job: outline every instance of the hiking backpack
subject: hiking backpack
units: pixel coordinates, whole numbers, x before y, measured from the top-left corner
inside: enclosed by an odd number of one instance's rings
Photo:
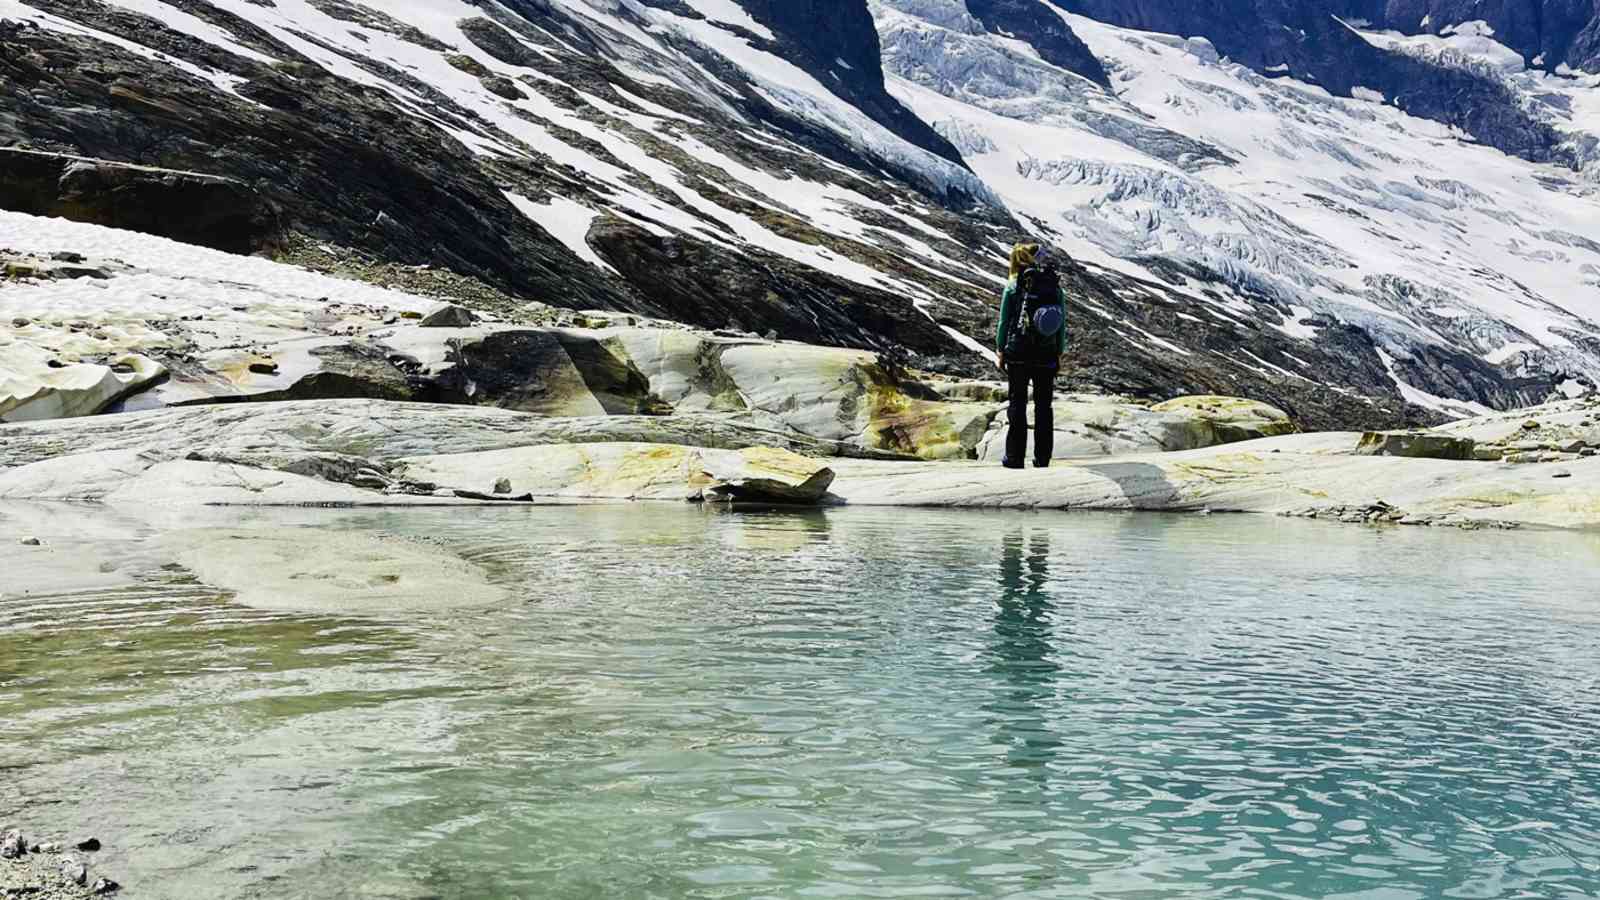
[[[1057,360],[1058,335],[1064,324],[1065,311],[1062,305],[1059,275],[1053,265],[1043,267],[1029,267],[1018,276],[1016,292],[1017,318],[1010,329],[1006,350],[1006,357],[1022,363],[1045,364],[1053,363]]]

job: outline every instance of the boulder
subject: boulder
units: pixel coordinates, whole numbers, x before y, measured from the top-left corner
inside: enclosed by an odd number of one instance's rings
[[[418,327],[431,328],[466,328],[474,324],[475,318],[473,314],[465,308],[454,304],[448,304],[424,316],[418,323]]]
[[[1198,448],[1296,433],[1298,429],[1285,412],[1268,404],[1244,398],[1207,395],[1176,398],[1150,407],[1153,412],[1188,414],[1192,423],[1189,427],[1194,439],[1189,447],[1167,447],[1171,450]]]
[[[275,245],[283,235],[283,224],[276,209],[262,195],[240,180],[192,172],[148,167],[104,160],[0,147],[0,209],[138,231],[235,253],[250,253]]]
[[[923,384],[897,377],[870,352],[742,338],[724,338],[702,332],[647,329],[616,329],[603,332],[649,380],[652,393],[677,410],[745,410],[772,418],[795,432],[855,448],[858,452],[927,459],[973,458],[996,410],[992,404],[949,402]]]
[[[1368,432],[1363,435],[1355,451],[1358,456],[1389,456],[1411,458],[1451,460],[1477,460],[1475,440],[1430,432]]]
[[[515,497],[700,501],[721,499],[810,504],[820,501],[835,478],[832,469],[817,460],[773,448],[749,448],[735,452],[671,445],[633,443],[613,443],[522,448],[440,456],[416,457],[399,461],[392,471],[403,481],[428,483],[470,495],[493,495],[504,480]]]

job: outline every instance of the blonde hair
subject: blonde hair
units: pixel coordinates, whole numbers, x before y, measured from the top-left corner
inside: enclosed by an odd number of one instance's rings
[[[1013,280],[1017,279],[1023,270],[1033,265],[1040,247],[1038,243],[1017,243],[1011,252],[1009,278]]]

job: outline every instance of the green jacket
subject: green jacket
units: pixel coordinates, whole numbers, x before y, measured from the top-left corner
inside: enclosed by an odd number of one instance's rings
[[[998,353],[1004,353],[1010,329],[1015,322],[1017,314],[1016,304],[1017,284],[1015,278],[1007,283],[1002,294],[1000,315],[996,338],[996,348]],[[1067,328],[1064,323],[1056,336],[1058,354],[1065,352]],[[1067,302],[1067,297],[1064,284],[1060,289],[1061,304],[1065,309]]]

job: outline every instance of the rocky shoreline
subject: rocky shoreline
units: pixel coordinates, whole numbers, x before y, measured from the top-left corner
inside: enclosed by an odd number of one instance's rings
[[[1064,413],[1083,403],[1107,416],[1095,426],[1124,444],[1058,461],[1049,468],[1014,472],[985,460],[871,459],[844,444],[816,441],[779,421],[762,424],[738,413],[695,417],[539,416],[491,409],[372,400],[310,401],[183,408],[6,426],[0,449],[0,500],[177,509],[205,506],[382,506],[645,501],[1263,513],[1378,524],[1575,529],[1600,528],[1600,458],[1582,451],[1600,445],[1600,400],[1580,399],[1454,425],[1440,432],[1272,434],[1272,420],[1241,419],[1231,398],[1196,398],[1178,406],[1194,414],[1176,434],[1194,437],[1203,423],[1212,437],[1251,433],[1241,422],[1257,421],[1253,439],[1167,448],[1150,437],[1148,416],[1174,415],[1131,404],[1081,398],[1062,402]],[[1478,449],[1511,446],[1534,434],[1575,452],[1478,454]]]
[[[28,837],[19,828],[0,832],[0,900],[71,900],[75,898],[103,897],[117,893],[122,886],[111,879],[92,871],[90,860],[101,848],[100,840],[90,837],[68,840],[42,840]]]

